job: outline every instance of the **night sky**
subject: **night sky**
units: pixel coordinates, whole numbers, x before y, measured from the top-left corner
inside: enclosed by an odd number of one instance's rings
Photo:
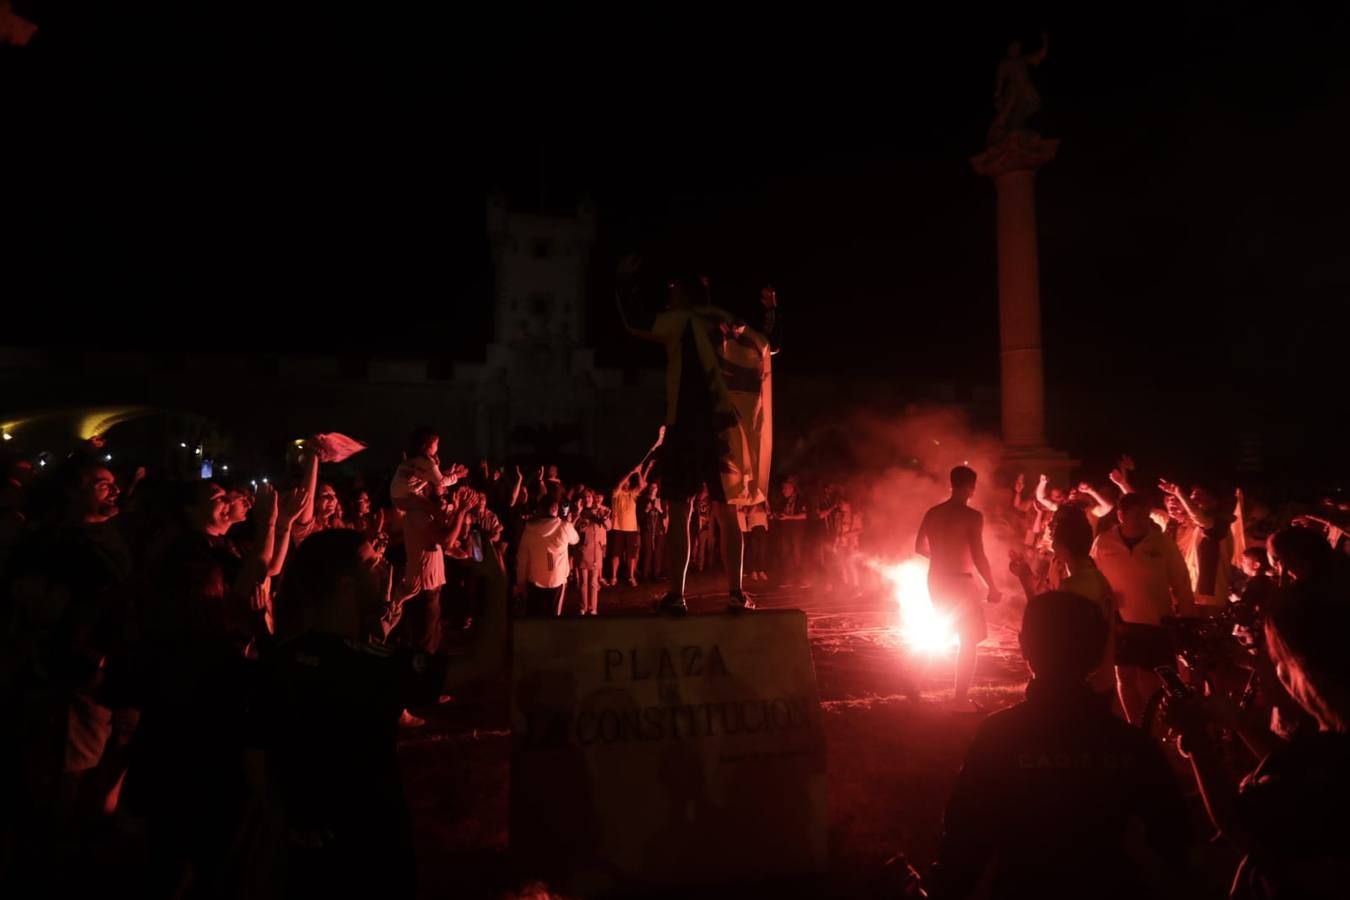
[[[723,303],[750,302],[764,280],[777,284],[791,335],[783,365],[810,375],[846,369],[905,380],[989,386],[997,381],[993,188],[970,169],[990,119],[994,69],[1009,37],[1052,33],[1049,60],[1034,73],[1046,106],[1033,125],[1064,143],[1039,180],[1043,309],[1049,387],[1156,400],[1178,386],[1214,393],[1210,414],[1228,421],[1257,406],[1300,419],[1324,412],[1325,392],[1341,374],[1350,277],[1350,178],[1344,160],[1350,128],[1350,65],[1345,14],[1157,13],[1129,5],[1065,16],[1031,7],[991,16],[968,8],[944,21],[921,21],[906,10],[730,13],[724,7],[614,16],[498,5],[491,15],[373,5],[321,18],[270,18],[267,6],[234,4],[192,22],[126,3],[116,13],[43,16],[39,38],[25,49],[0,48],[7,109],[5,230],[11,343],[115,341],[122,346],[163,346],[152,320],[178,328],[189,346],[477,356],[491,334],[491,271],[483,225],[486,192],[504,190],[518,206],[569,207],[585,193],[600,209],[590,332],[604,362],[644,363],[648,351],[622,340],[608,295],[613,261],[630,249],[704,268]]]

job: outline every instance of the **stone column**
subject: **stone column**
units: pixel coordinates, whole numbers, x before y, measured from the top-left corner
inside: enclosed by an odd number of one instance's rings
[[[1029,460],[1056,457],[1046,443],[1040,314],[1038,259],[1034,186],[1038,168],[1055,157],[1059,141],[1044,139],[1030,130],[1012,131],[971,160],[977,173],[993,178],[997,194],[998,286],[1000,318],[1002,431],[1005,457]]]

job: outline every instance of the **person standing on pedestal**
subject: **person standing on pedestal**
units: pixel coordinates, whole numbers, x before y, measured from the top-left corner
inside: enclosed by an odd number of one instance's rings
[[[772,417],[770,336],[776,316],[776,293],[767,285],[761,292],[765,326],[761,333],[710,302],[706,279],[696,274],[681,274],[666,281],[668,308],[658,316],[649,331],[631,327],[620,303],[619,310],[629,334],[665,345],[667,361],[667,408],[665,441],[659,453],[671,525],[666,537],[669,588],[656,610],[676,616],[687,614],[684,591],[689,559],[692,502],[705,482],[722,525],[723,551],[731,610],[753,609],[754,603],[742,588],[743,545],[735,509],[766,500],[771,456]],[[620,278],[632,277],[640,262],[632,257],[619,267]]]

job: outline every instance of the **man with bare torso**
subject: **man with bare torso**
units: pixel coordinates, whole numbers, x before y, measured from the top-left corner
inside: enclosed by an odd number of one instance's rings
[[[930,509],[925,515],[916,538],[916,553],[929,559],[928,588],[934,608],[949,619],[960,640],[956,666],[954,703],[959,707],[971,706],[967,695],[974,674],[978,644],[988,635],[980,592],[971,569],[977,571],[987,590],[984,600],[996,604],[1000,599],[984,549],[982,540],[983,514],[967,506],[976,486],[976,472],[964,466],[957,466],[950,474],[952,494],[949,500]]]

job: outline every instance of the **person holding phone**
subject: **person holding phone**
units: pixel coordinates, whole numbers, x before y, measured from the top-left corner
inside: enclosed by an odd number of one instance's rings
[[[517,555],[516,572],[516,592],[525,597],[525,616],[530,617],[561,616],[566,587],[570,572],[569,551],[571,546],[577,544],[580,538],[572,523],[560,515],[560,502],[553,497],[546,495],[539,500],[534,517],[526,525]]]

